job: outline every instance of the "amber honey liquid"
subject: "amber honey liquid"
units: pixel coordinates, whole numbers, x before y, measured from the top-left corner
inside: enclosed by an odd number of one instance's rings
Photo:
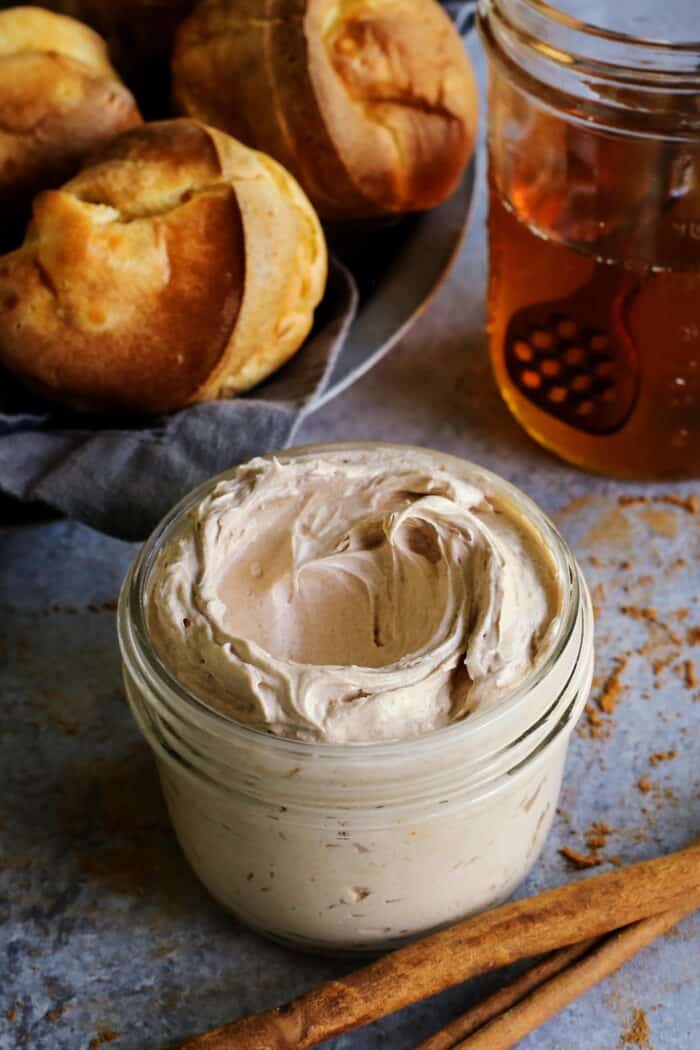
[[[700,477],[700,224],[676,222],[672,233],[682,245],[679,267],[636,265],[633,258],[617,258],[571,246],[562,238],[552,238],[519,215],[511,202],[506,203],[492,185],[489,211],[490,265],[488,324],[492,361],[499,388],[516,418],[538,441],[567,460],[588,469],[623,477]],[[580,394],[567,421],[557,418],[529,397],[526,382],[540,382],[532,373],[514,371],[511,333],[509,367],[506,361],[506,342],[512,317],[552,302],[556,319],[556,304],[569,299],[591,283],[609,288],[611,298],[626,296],[625,337],[633,348],[636,387],[632,407],[623,422],[608,433],[591,434],[576,424],[595,408]],[[608,367],[603,357],[589,360],[590,379],[569,369],[570,386],[553,389],[552,396],[562,400],[575,395],[570,387],[604,382],[596,377]],[[598,396],[613,398],[614,392],[603,387]],[[600,318],[591,319],[591,329],[600,329]],[[576,340],[572,336],[571,359],[575,360]],[[517,348],[527,358],[527,347]]]

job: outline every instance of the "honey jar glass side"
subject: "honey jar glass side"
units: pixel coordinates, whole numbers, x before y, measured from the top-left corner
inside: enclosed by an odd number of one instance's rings
[[[597,31],[532,0],[481,0],[479,28],[489,56],[489,345],[497,383],[513,414],[534,438],[564,459],[591,470],[623,477],[700,477],[700,105],[700,46],[663,44]]]

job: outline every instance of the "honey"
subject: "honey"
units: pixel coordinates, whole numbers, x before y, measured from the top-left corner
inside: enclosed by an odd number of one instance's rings
[[[489,249],[488,335],[494,373],[502,395],[516,418],[536,440],[568,461],[597,472],[632,478],[700,477],[700,109],[700,57],[681,49],[680,60],[671,45],[598,35],[585,25],[513,0],[481,0],[480,29],[490,58],[489,123]]]
[[[492,186],[490,193],[489,228],[491,263],[488,306],[490,351],[498,385],[513,414],[538,441],[567,460],[586,468],[623,477],[691,476],[700,474],[700,271],[632,267],[624,260],[602,259],[545,238],[523,220]],[[571,287],[583,292],[578,310],[572,305]],[[520,316],[520,331],[513,332],[513,321]],[[615,330],[624,325],[622,338]]]

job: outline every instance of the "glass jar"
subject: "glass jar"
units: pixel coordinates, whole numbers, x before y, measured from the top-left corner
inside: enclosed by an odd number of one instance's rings
[[[683,43],[700,37],[696,4],[691,0],[623,0],[613,5],[594,0],[559,0],[560,11],[538,0],[480,0],[478,20],[489,61],[489,216],[490,272],[488,303],[490,351],[498,385],[513,414],[534,438],[567,460],[593,470],[623,477],[700,477],[700,43]],[[609,30],[583,23],[575,14],[588,18],[615,23]],[[646,39],[655,29],[680,42]]]
[[[126,691],[134,715],[155,756],[169,812],[185,855],[212,895],[246,924],[285,943],[317,951],[346,953],[385,949],[507,898],[529,871],[541,850],[555,811],[568,741],[590,690],[593,658],[593,620],[586,583],[563,539],[533,503],[504,480],[454,457],[430,452],[435,464],[478,484],[514,506],[542,538],[554,560],[563,594],[562,609],[550,652],[518,688],[507,690],[494,710],[472,713],[466,720],[415,739],[377,744],[334,745],[287,740],[243,725],[208,707],[184,688],[158,659],[150,642],[145,612],[151,572],[159,553],[188,513],[220,479],[205,483],[180,503],[154,532],[132,565],[122,590],[118,617]],[[284,461],[333,449],[373,449],[371,443],[308,447],[276,455]]]

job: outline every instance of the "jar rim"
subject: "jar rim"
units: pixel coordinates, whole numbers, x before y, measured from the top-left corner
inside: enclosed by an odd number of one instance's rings
[[[663,50],[688,51],[700,51],[700,38],[695,41],[671,41],[660,37],[648,36],[640,36],[621,30],[609,29],[591,22],[586,21],[564,11],[545,0],[516,0],[521,4],[540,14],[549,21],[579,32],[584,32],[587,36],[600,38],[639,48],[659,48]]]
[[[238,467],[232,468],[203,482],[177,503],[155,528],[133,561],[121,589],[118,613],[118,631],[122,656],[129,666],[135,660],[139,670],[154,691],[173,704],[198,716],[207,727],[233,739],[254,741],[274,749],[281,755],[295,752],[331,762],[364,762],[368,759],[405,761],[407,755],[420,754],[439,746],[452,747],[462,738],[472,740],[481,732],[488,732],[502,719],[509,719],[515,710],[520,710],[528,697],[548,676],[569,644],[576,627],[581,599],[580,571],[568,545],[548,516],[524,493],[514,485],[486,468],[460,457],[428,448],[378,441],[313,444],[271,452],[260,459],[293,459],[325,452],[350,452],[371,449],[395,449],[427,455],[439,462],[485,479],[491,490],[507,496],[544,539],[555,562],[562,585],[562,610],[554,639],[545,655],[515,687],[505,689],[503,698],[493,707],[475,711],[460,721],[414,737],[385,741],[335,744],[321,741],[307,741],[277,735],[239,721],[212,707],[181,683],[156,653],[151,643],[146,620],[146,603],[150,574],[161,547],[189,510],[220,482],[234,475]]]
[[[496,42],[509,48],[518,46],[538,60],[563,69],[571,75],[633,86],[641,90],[663,87],[667,91],[697,92],[700,82],[700,40],[671,40],[608,28],[586,21],[555,6],[547,0],[478,0],[478,23],[482,38],[489,48]]]

